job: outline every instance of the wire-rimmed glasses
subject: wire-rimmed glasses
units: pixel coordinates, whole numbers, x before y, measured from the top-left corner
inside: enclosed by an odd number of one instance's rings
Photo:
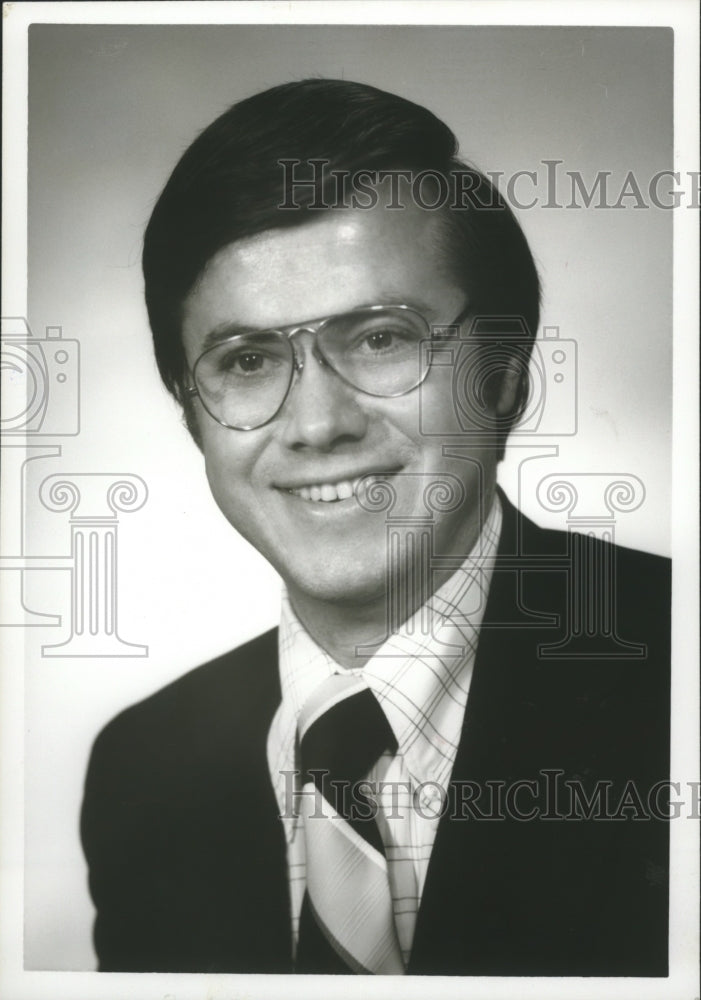
[[[421,346],[439,330],[453,329],[465,318],[466,309],[450,324],[433,329],[421,313],[408,305],[373,305],[288,327],[233,335],[205,350],[197,359],[192,369],[193,384],[184,389],[188,396],[198,396],[210,416],[225,427],[237,430],[253,430],[270,422],[282,408],[297,375],[304,369],[304,357],[296,348],[292,339],[302,331],[314,335],[313,355],[347,384],[367,395],[384,398],[401,396],[418,387],[425,379],[430,368],[430,353]]]

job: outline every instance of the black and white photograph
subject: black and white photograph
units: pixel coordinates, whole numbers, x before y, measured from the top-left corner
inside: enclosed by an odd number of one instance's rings
[[[276,997],[617,997],[668,1000],[697,997],[699,944],[698,601],[698,3],[465,3],[17,3],[4,5],[3,166],[1,681],[0,990],[9,1000]]]

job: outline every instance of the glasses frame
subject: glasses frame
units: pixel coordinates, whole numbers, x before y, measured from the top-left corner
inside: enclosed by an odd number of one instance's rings
[[[405,304],[388,303],[367,306],[284,327],[273,327],[259,331],[255,335],[277,334],[288,340],[292,353],[292,365],[288,384],[280,404],[271,416],[262,422],[244,426],[235,426],[225,422],[210,411],[197,386],[197,369],[202,359],[212,352],[249,334],[235,334],[209,347],[198,356],[190,372],[192,384],[184,387],[184,395],[189,399],[198,397],[208,415],[223,427],[231,430],[250,431],[266,426],[276,418],[286,403],[296,379],[304,370],[305,360],[296,349],[293,339],[298,333],[307,332],[315,336],[311,354],[318,362],[328,368],[344,383],[360,393],[376,398],[397,398],[408,394],[423,384],[431,368],[431,359],[417,381],[405,390],[393,393],[376,393],[359,388],[335,368],[319,346],[319,336],[327,325],[337,319],[350,316],[355,312],[372,312],[390,309],[410,312],[419,317],[426,328],[427,339],[438,339],[437,330],[443,331],[461,325],[469,315],[470,310],[467,304],[450,323],[432,326],[419,310]]]

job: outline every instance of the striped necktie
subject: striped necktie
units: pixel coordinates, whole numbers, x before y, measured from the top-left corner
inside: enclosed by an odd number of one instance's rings
[[[405,971],[397,938],[384,847],[369,801],[361,793],[362,781],[384,750],[396,750],[396,741],[382,709],[364,681],[352,675],[332,675],[312,694],[301,710],[299,725],[303,793],[300,797],[304,826],[307,862],[307,887],[302,907],[296,961],[296,973],[403,975]]]

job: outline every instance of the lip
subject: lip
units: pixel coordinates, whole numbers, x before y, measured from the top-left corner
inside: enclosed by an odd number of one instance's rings
[[[288,492],[323,484],[336,485],[342,482],[355,482],[371,476],[382,479],[395,475],[400,471],[400,467],[378,466],[361,471],[333,473],[325,472],[321,470],[313,475],[273,483],[274,488],[284,492]]]

